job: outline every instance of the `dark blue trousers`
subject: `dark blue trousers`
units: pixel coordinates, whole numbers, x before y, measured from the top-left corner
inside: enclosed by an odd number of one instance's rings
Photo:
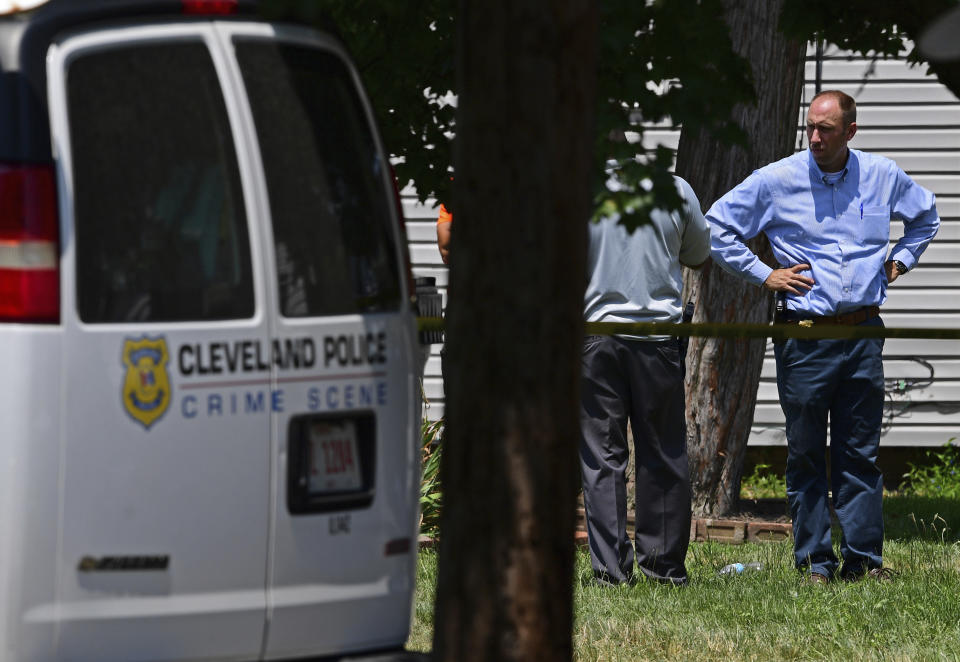
[[[832,578],[837,574],[839,562],[832,548],[828,486],[841,529],[840,551],[843,563],[839,574],[844,577],[857,576],[881,565],[883,534],[882,505],[882,475],[876,464],[883,412],[884,386],[882,359],[883,339],[835,340],[788,340],[775,346],[779,395],[786,422],[788,453],[786,476],[787,492],[793,521],[795,565]],[[827,484],[826,449],[828,417],[830,428],[830,480]],[[883,326],[881,319],[877,317],[865,322],[860,326]]]

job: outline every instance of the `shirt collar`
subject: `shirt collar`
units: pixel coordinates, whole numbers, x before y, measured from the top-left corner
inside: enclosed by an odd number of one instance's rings
[[[814,159],[811,150],[807,149],[808,164],[814,179],[824,184],[828,184],[828,178],[839,178],[834,180],[844,182],[850,170],[852,164],[856,158],[854,149],[848,147],[848,158],[843,169],[836,173],[824,173]]]

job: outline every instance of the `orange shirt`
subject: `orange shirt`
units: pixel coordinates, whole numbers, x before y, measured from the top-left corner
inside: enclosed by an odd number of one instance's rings
[[[441,203],[438,216],[437,223],[452,222],[453,216],[447,209],[444,204]]]

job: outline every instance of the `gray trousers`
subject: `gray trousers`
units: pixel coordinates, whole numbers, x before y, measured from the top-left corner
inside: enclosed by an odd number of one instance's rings
[[[636,477],[635,547],[637,563],[642,573],[651,579],[678,584],[686,581],[685,557],[689,543],[691,500],[685,433],[683,369],[677,340],[659,342],[627,340],[611,336],[588,336],[584,341],[581,398],[581,437],[580,456],[586,517],[592,566],[596,576],[613,584],[633,580],[634,552],[626,531],[626,471],[628,459],[627,422],[629,416],[633,429]]]

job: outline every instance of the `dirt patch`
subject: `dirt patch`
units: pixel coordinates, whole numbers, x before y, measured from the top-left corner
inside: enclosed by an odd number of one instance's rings
[[[749,521],[765,521],[781,523],[789,523],[791,520],[786,499],[741,499],[739,511],[730,514],[728,518]]]

